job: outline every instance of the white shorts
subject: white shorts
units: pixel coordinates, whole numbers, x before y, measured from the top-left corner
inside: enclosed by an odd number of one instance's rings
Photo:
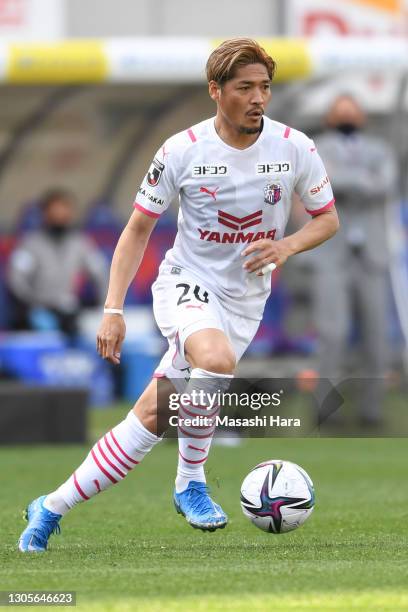
[[[214,328],[223,331],[229,340],[235,353],[237,363],[251,342],[256,333],[259,326],[259,321],[243,317],[226,310],[218,297],[206,287],[204,282],[182,268],[162,263],[157,280],[152,286],[154,316],[163,336],[168,339],[169,347],[155,371],[154,377],[187,378],[190,366],[185,358],[184,345],[189,335],[197,331],[208,328]]]

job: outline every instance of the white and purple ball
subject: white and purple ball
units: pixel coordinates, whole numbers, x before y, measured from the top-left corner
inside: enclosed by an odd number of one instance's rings
[[[246,476],[241,487],[241,505],[244,515],[257,527],[264,531],[277,534],[294,530],[303,524],[311,514],[314,508],[315,498],[313,483],[306,471],[296,464],[288,461],[270,460],[259,464]]]

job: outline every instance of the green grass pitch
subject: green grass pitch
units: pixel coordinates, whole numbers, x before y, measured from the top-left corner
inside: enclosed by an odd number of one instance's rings
[[[238,448],[213,447],[208,464],[208,480],[215,498],[230,515],[230,523],[225,530],[209,533],[193,530],[175,511],[171,501],[177,454],[175,442],[165,442],[158,447],[121,483],[77,508],[62,521],[62,534],[51,538],[49,551],[42,555],[23,555],[16,550],[16,542],[24,524],[21,518],[22,508],[33,498],[54,489],[82,460],[89,447],[66,446],[0,448],[1,496],[0,590],[76,590],[79,610],[155,611],[260,610],[408,610],[408,555],[407,444],[405,439],[270,439],[265,440],[247,440]],[[316,490],[316,508],[309,522],[295,532],[281,535],[266,534],[253,527],[241,513],[239,498],[240,483],[248,471],[259,462],[271,458],[289,459],[303,466],[313,478]],[[95,439],[120,420],[125,409],[92,412],[91,439]]]

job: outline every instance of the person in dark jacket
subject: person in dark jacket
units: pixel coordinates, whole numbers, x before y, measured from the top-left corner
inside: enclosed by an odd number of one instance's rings
[[[327,130],[315,140],[331,181],[340,220],[340,230],[329,243],[323,244],[314,255],[315,275],[314,291],[316,324],[320,343],[319,362],[320,376],[330,378],[340,378],[345,364],[351,329],[357,324],[362,346],[362,357],[358,373],[364,380],[360,417],[362,422],[368,424],[381,422],[387,352],[386,322],[388,253],[385,232],[385,211],[386,203],[397,196],[397,159],[387,141],[365,132],[366,116],[364,110],[352,96],[344,94],[337,97],[332,104],[326,117]],[[355,313],[360,314],[356,320]]]

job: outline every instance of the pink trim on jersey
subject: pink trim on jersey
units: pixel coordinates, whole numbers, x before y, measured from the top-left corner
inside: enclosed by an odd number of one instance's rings
[[[190,127],[187,131],[188,134],[190,138],[193,143],[197,141],[197,139],[194,133]]]
[[[180,343],[179,338],[179,332],[178,330],[175,336],[175,350],[174,354],[172,358],[172,366],[175,367],[174,365],[174,361],[178,353],[179,353],[177,344],[178,345]]]
[[[152,377],[154,379],[159,379],[164,378],[167,376],[163,373],[159,373],[159,372],[157,373],[155,372]]]
[[[154,218],[159,218],[161,214],[155,213],[145,208],[141,205],[136,202],[133,205],[134,208],[142,212],[148,216]]]
[[[292,129],[288,126],[286,126],[283,138],[288,138],[291,130]]]
[[[335,201],[334,197],[331,201],[321,208],[317,210],[312,210],[306,209],[306,210],[311,216],[315,216],[320,214],[324,212],[333,206],[335,202]]]

